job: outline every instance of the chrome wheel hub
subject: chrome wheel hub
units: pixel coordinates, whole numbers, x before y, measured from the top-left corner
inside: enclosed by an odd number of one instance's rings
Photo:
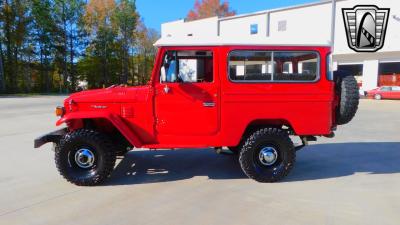
[[[259,159],[261,163],[262,164],[266,166],[270,166],[274,164],[277,160],[278,158],[278,154],[275,148],[271,147],[266,147],[262,149],[259,154]]]
[[[79,149],[75,154],[75,162],[80,168],[87,169],[93,166],[94,164],[95,158],[93,152],[88,149]]]

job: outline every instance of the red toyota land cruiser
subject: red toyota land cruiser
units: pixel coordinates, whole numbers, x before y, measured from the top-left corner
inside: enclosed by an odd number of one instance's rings
[[[63,177],[77,185],[97,185],[110,176],[115,164],[116,156],[124,154],[132,148],[164,149],[173,148],[205,148],[212,147],[219,149],[226,147],[234,153],[239,155],[239,162],[244,173],[249,177],[260,182],[272,182],[279,181],[289,173],[294,166],[296,151],[307,145],[308,141],[315,141],[317,136],[333,137],[336,126],[348,123],[354,116],[358,107],[359,98],[357,82],[354,77],[338,70],[333,74],[330,70],[330,48],[322,46],[239,46],[215,45],[202,47],[178,46],[160,46],[151,79],[147,86],[135,87],[113,86],[108,88],[77,93],[66,99],[63,106],[56,109],[57,115],[61,117],[56,126],[66,123],[66,128],[47,134],[35,140],[35,149],[50,141],[54,143],[56,166]],[[292,139],[297,136],[302,143],[294,146]]]

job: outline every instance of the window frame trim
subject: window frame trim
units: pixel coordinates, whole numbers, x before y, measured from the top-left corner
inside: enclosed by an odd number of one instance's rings
[[[158,72],[158,81],[157,83],[161,85],[166,84],[168,85],[173,84],[213,84],[215,83],[216,75],[214,70],[215,62],[215,53],[213,49],[188,49],[176,49],[172,48],[170,49],[166,49],[163,54],[162,59],[163,59],[159,69]],[[203,51],[210,52],[212,53],[211,58],[212,56],[213,70],[213,75],[212,73],[213,81],[211,82],[162,82],[161,79],[161,68],[162,68],[164,64],[164,60],[167,53],[169,52],[172,51],[176,53],[174,55],[176,62],[177,60],[178,51],[182,52],[187,51]],[[176,69],[177,76],[179,73],[179,63],[177,63]]]
[[[253,83],[257,84],[262,83],[272,84],[277,83],[275,84],[296,83],[316,83],[320,81],[321,79],[321,56],[319,51],[315,50],[267,50],[269,49],[262,50],[256,49],[258,50],[250,49],[233,49],[231,50],[230,50],[227,56],[227,74],[228,80],[232,83],[236,84],[239,83]],[[317,57],[317,72],[316,77],[314,80],[304,81],[299,80],[297,81],[284,80],[280,81],[278,80],[274,80],[275,70],[275,66],[272,66],[271,80],[232,80],[230,76],[230,58],[232,53],[235,52],[241,52],[239,51],[246,52],[271,52],[271,61],[273,65],[274,63],[274,54],[277,52],[286,52],[315,53]]]

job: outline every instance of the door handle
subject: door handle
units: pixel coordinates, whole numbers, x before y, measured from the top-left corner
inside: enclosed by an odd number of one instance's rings
[[[216,103],[215,105],[215,102],[203,102],[203,106],[206,107],[215,107]]]
[[[170,91],[170,87],[169,89],[168,85],[164,85],[166,86],[163,88],[165,94],[168,94]]]

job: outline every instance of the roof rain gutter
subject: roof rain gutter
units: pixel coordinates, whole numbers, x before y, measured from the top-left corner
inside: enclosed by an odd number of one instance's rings
[[[332,13],[331,17],[332,15],[331,22],[331,40],[330,42],[331,46],[331,50],[332,54],[334,52],[335,42],[335,33],[336,17],[336,0],[332,0]]]

